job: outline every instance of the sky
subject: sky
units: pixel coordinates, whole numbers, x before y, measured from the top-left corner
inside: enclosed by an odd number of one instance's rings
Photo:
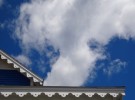
[[[98,86],[126,86],[126,96],[124,96],[124,100],[127,100],[135,98],[133,94],[134,94],[135,75],[134,70],[135,72],[135,53],[134,55],[135,47],[135,6],[135,1],[133,0],[79,0],[0,0],[0,49],[4,51],[16,59],[23,64],[29,69],[44,79],[44,86]]]

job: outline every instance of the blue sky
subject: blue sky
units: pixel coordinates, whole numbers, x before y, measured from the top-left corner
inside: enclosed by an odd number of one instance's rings
[[[35,73],[37,74],[45,80],[44,85],[53,85],[86,86],[126,86],[126,95],[123,100],[133,99],[134,89],[135,79],[134,81],[135,60],[135,56],[134,52],[135,50],[134,15],[135,17],[134,10],[135,3],[133,3],[133,0],[128,0],[122,1],[122,0],[107,2],[107,0],[103,2],[102,0],[100,2],[94,1],[86,1],[86,2],[79,0],[76,3],[74,0],[68,1],[66,0],[61,3],[59,2],[40,1],[18,0],[19,1],[13,0],[1,0],[2,2],[0,8],[0,49],[6,52],[17,59]],[[98,6],[96,9],[93,7]]]

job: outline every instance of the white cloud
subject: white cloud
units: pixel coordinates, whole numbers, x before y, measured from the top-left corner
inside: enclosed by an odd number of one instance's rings
[[[109,76],[110,76],[115,73],[119,73],[121,70],[125,68],[127,63],[120,60],[121,59],[115,59],[117,60],[113,60],[110,64],[110,66],[108,66],[108,67],[103,69],[104,73],[108,75]]]
[[[94,67],[97,60],[105,58],[103,46],[109,43],[111,39],[117,36],[126,39],[135,37],[135,27],[134,29],[135,23],[134,19],[135,17],[135,0],[37,0],[32,0],[32,3],[26,3],[22,5],[20,11],[20,15],[17,21],[16,33],[16,37],[20,40],[22,46],[26,51],[30,52],[31,49],[34,49],[41,53],[45,51],[46,40],[49,40],[49,43],[54,46],[55,50],[59,49],[60,53],[60,57],[52,67],[52,69],[45,80],[44,85],[74,85],[78,86],[83,84],[87,79],[89,75],[93,70]],[[89,47],[93,40],[97,42],[101,46],[95,50]]]
[[[14,56],[15,60],[16,59],[23,64],[28,66],[31,65],[31,61],[27,56],[23,55],[17,55],[19,56]]]

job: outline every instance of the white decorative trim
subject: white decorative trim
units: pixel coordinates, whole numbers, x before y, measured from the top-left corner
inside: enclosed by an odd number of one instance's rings
[[[86,93],[84,94],[88,96],[88,97],[92,97],[95,93]]]
[[[120,93],[124,96],[126,94],[124,93]]]
[[[32,77],[30,74],[26,73],[27,77]]]
[[[44,83],[40,82],[40,86],[41,85]]]
[[[55,92],[45,92],[43,93],[49,97],[53,97],[51,96],[55,95]]]
[[[1,59],[7,59],[5,56],[1,55]]]
[[[20,97],[22,97],[28,93],[26,92],[16,92],[16,96],[17,95]]]
[[[38,82],[38,80],[34,78],[33,79],[34,82]]]
[[[1,94],[5,97],[7,97],[13,93],[11,92],[1,92]]]
[[[110,93],[111,96],[116,97],[118,96],[118,93]]]
[[[83,94],[81,93],[72,93],[72,95],[76,96],[74,97],[78,97]]]
[[[106,97],[104,96],[108,93],[99,93],[97,94],[101,96],[102,97]]]
[[[29,71],[23,66],[16,61],[12,58],[2,51],[0,50],[1,59],[6,59],[8,64],[13,64],[13,68],[19,68],[19,71],[22,73],[26,73],[26,77],[31,78],[29,77],[34,77],[32,78],[34,82],[39,82],[41,86],[43,84],[42,81],[42,79],[38,78],[39,77],[33,74],[33,73]]]
[[[31,92],[30,94],[35,97],[39,97],[37,96],[41,95],[41,92]]]
[[[10,64],[14,63],[10,60],[7,60],[8,65],[9,64]]]
[[[58,93],[61,97],[65,97],[70,93],[61,92],[59,93]]]
[[[42,93],[48,96],[49,97],[51,97],[57,93],[62,97],[66,97],[66,96],[70,94],[68,93],[70,93],[76,97],[80,97],[83,93],[87,96],[90,97],[92,97],[96,94],[97,94],[101,97],[104,97],[108,94],[109,94],[114,97],[116,97],[120,94],[123,95],[123,93],[93,93],[91,92],[92,93],[84,92],[86,93],[82,92],[84,93],[80,92],[1,92],[1,94],[5,97],[7,97],[13,93],[14,93],[20,97],[22,97],[28,94],[29,93],[34,97],[38,97],[38,96],[42,94],[40,93]]]
[[[22,73],[26,72],[24,70],[20,68],[20,72]]]
[[[15,64],[13,64],[14,69],[15,68],[19,68],[20,67]]]

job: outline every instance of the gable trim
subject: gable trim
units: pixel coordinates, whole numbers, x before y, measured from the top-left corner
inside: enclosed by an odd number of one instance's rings
[[[24,75],[28,78],[32,78],[33,82],[35,82],[36,84],[36,82],[40,83],[41,86],[43,84],[43,80],[32,72],[25,67],[16,60],[1,50],[0,49],[0,53],[1,59],[5,60],[3,59],[5,59],[8,65],[9,64],[13,64],[13,68],[18,69],[19,69],[20,73],[26,73]]]

